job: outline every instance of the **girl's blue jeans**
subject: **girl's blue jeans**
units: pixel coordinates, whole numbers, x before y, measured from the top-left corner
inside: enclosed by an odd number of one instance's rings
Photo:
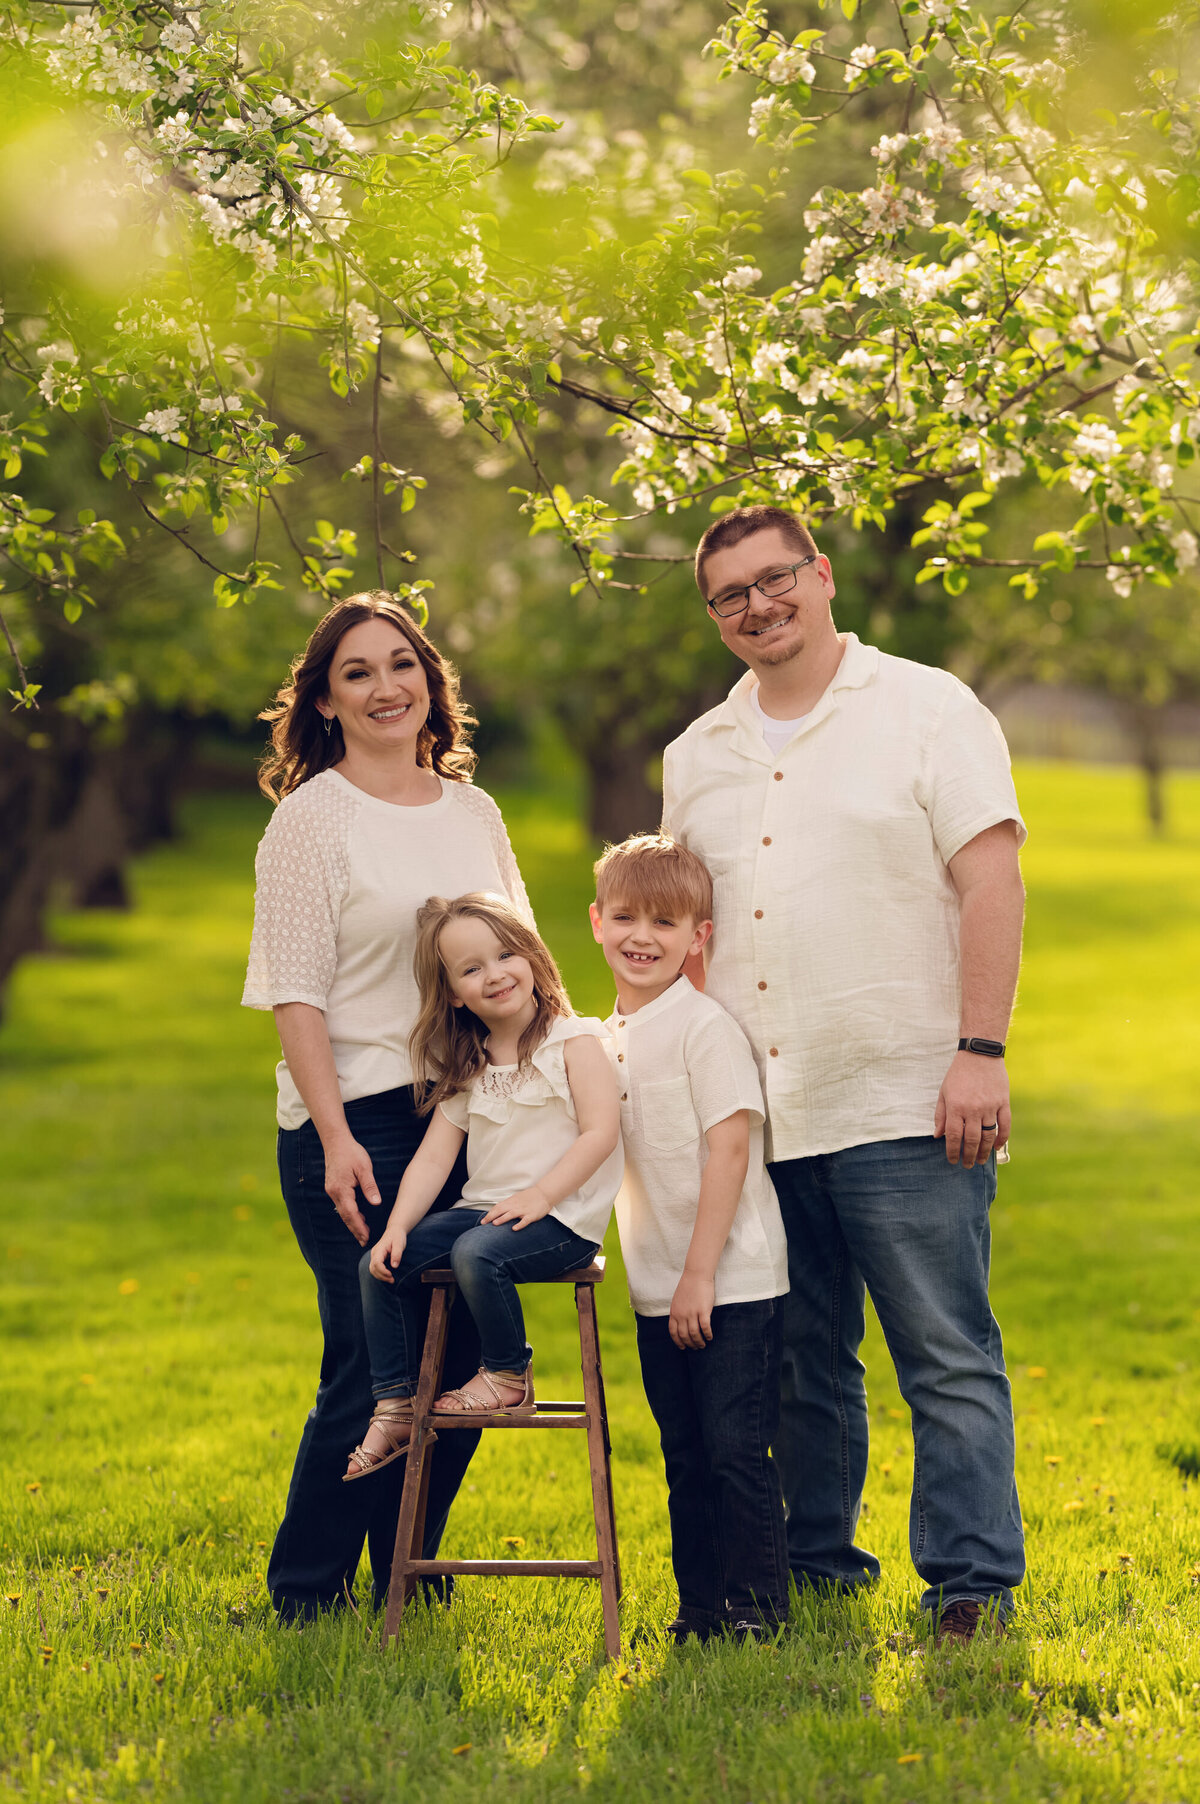
[[[372,1387],[375,1398],[413,1395],[418,1383],[430,1287],[421,1283],[423,1271],[449,1265],[478,1332],[483,1367],[492,1372],[524,1372],[531,1359],[517,1283],[552,1279],[589,1263],[599,1249],[550,1215],[519,1229],[508,1223],[483,1225],[485,1210],[457,1207],[424,1217],[409,1233],[403,1255],[390,1284],[370,1275],[370,1253],[364,1254],[359,1267],[363,1317],[370,1359]]]

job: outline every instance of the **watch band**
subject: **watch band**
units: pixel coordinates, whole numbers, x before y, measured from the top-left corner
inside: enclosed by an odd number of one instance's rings
[[[958,1040],[958,1050],[1000,1060],[1005,1056],[1006,1046],[1004,1042],[975,1037],[965,1037]]]

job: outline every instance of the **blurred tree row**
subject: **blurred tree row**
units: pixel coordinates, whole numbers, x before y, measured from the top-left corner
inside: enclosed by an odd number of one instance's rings
[[[0,975],[30,944],[56,878],[85,898],[114,900],[126,851],[163,829],[199,720],[246,728],[330,597],[377,582],[407,597],[458,659],[492,736],[549,712],[585,761],[598,833],[654,822],[654,755],[734,674],[695,597],[688,552],[713,509],[790,495],[838,561],[840,622],[905,655],[951,664],[976,683],[1008,675],[1089,681],[1127,699],[1153,770],[1157,711],[1200,675],[1190,477],[1200,419],[1196,382],[1196,7],[1049,1],[1011,16],[956,0],[752,3],[415,4],[354,0],[335,11],[265,0],[226,5],[120,0],[60,8],[12,0],[0,28],[0,478],[0,607],[15,706],[1,732]]]

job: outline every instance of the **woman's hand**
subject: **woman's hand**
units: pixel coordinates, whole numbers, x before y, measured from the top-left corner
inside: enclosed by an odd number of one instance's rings
[[[392,1274],[400,1262],[407,1243],[407,1232],[402,1224],[392,1219],[372,1251],[369,1268],[371,1275],[377,1279],[389,1283],[394,1282]]]
[[[551,1203],[538,1187],[534,1186],[516,1193],[505,1202],[493,1205],[483,1217],[481,1225],[511,1223],[515,1231],[545,1217],[550,1211]]]
[[[377,1207],[381,1200],[373,1174],[372,1162],[366,1150],[350,1137],[326,1147],[325,1190],[333,1202],[337,1213],[360,1246],[367,1246],[370,1231],[357,1203],[356,1188],[360,1189],[369,1203]]]

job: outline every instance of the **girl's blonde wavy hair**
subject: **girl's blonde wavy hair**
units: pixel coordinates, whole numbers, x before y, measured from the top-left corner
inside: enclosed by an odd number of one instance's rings
[[[488,892],[471,892],[453,899],[430,897],[417,914],[418,935],[413,967],[421,1003],[409,1043],[417,1090],[425,1089],[418,1108],[424,1114],[467,1087],[487,1065],[485,1043],[489,1030],[465,1005],[457,1006],[440,952],[440,938],[448,923],[471,917],[490,926],[503,947],[528,959],[534,980],[535,1015],[520,1037],[517,1059],[524,1067],[555,1021],[574,1012],[553,955],[505,897]]]

